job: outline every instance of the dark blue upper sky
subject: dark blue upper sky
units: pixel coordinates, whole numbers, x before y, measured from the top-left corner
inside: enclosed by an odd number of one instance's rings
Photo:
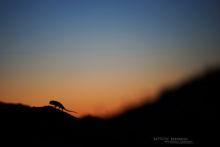
[[[111,43],[118,42],[127,46],[131,44],[143,44],[142,49],[149,47],[153,49],[156,48],[174,48],[178,47],[192,49],[203,48],[208,49],[214,48],[219,45],[219,11],[219,1],[215,0],[187,0],[183,1],[171,0],[87,0],[45,0],[41,1],[25,0],[1,0],[1,33],[3,40],[4,48],[0,48],[2,53],[17,53],[40,52],[55,50],[60,50],[60,48],[55,49],[57,45],[79,42],[86,43],[86,41],[97,41],[101,43],[102,41]],[[219,50],[215,49],[216,53]],[[71,46],[71,50],[74,48]]]

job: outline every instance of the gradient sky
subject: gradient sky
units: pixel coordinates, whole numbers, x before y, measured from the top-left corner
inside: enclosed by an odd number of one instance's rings
[[[47,105],[50,99],[58,100],[64,104],[68,109],[78,111],[80,116],[90,114],[98,116],[104,116],[114,114],[118,112],[128,105],[138,103],[156,94],[165,86],[180,82],[183,79],[207,67],[220,63],[220,1],[214,0],[100,0],[0,0],[0,101],[6,102],[21,103],[33,106],[40,106]]]

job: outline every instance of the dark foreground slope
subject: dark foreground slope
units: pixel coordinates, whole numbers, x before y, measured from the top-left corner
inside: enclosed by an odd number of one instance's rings
[[[0,117],[1,121],[0,123],[2,139],[3,142],[9,144],[27,144],[25,145],[33,144],[37,144],[41,145],[46,144],[55,144],[55,142],[60,143],[64,140],[63,134],[70,133],[69,130],[77,126],[79,119],[72,116],[64,112],[57,110],[51,106],[37,107],[32,107],[26,106],[19,104],[8,104],[0,103]]]
[[[218,103],[217,101],[220,97],[220,69],[217,69],[204,73],[197,77],[190,80],[175,88],[168,90],[164,91],[159,97],[159,101],[155,103],[142,105],[141,107],[133,109],[128,111],[124,114],[120,116],[116,117],[111,120],[111,125],[118,129],[123,134],[129,134],[127,139],[132,138],[131,143],[135,142],[143,144],[148,143],[179,143],[188,144],[186,143],[205,144],[203,143],[211,144],[217,141],[217,108]]]
[[[220,80],[220,69],[215,69],[190,80],[175,88],[166,91],[161,94],[158,101],[152,104],[144,104],[137,108],[132,109],[121,115],[107,120],[102,120],[97,118],[89,117],[81,119],[76,118],[66,113],[49,106],[41,107],[31,107],[20,105],[0,103],[0,109],[1,144],[25,145],[68,146],[89,146],[93,145],[106,146],[124,145],[129,146],[153,144],[176,144],[174,143],[183,144],[202,144],[206,143],[211,144],[217,142],[217,115],[217,99],[220,98],[219,86]]]

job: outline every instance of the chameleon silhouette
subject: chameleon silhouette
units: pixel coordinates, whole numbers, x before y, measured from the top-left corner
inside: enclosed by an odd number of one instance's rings
[[[52,100],[49,102],[50,104],[55,106],[55,109],[57,107],[63,111],[64,110],[68,111],[69,112],[78,113],[74,111],[71,111],[65,108],[61,103],[57,101]]]

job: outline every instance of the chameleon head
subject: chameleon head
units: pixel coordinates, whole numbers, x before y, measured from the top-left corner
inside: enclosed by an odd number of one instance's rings
[[[52,100],[48,103],[51,104],[53,105],[54,104],[54,100]]]

